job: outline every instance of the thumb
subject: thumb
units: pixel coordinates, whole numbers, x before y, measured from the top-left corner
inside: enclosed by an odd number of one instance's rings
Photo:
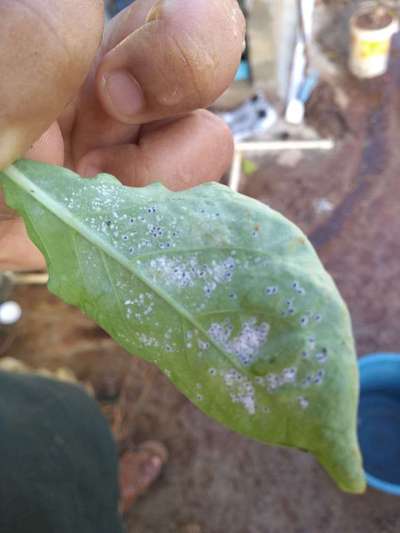
[[[139,128],[142,124],[178,116],[200,108],[206,108],[226,89],[234,77],[242,51],[244,32],[244,18],[236,0],[136,0],[132,5],[112,20],[105,33],[104,44],[98,57],[98,62],[86,84],[79,103],[79,113],[74,130],[73,152],[76,165],[90,150],[136,141]]]
[[[76,0],[0,0],[0,169],[11,163],[29,148],[55,120],[70,100],[74,97],[83,81],[93,59],[100,40],[103,22],[103,0],[80,0],[78,9]]]

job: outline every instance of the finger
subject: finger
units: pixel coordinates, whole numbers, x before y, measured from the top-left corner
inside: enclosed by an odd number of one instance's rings
[[[24,224],[21,219],[17,218],[0,223],[0,271],[40,270],[45,268],[45,261],[43,256],[28,238]]]
[[[31,147],[24,155],[24,158],[27,159],[44,162],[53,165],[63,166],[64,162],[64,143],[62,134],[59,126],[57,122],[54,122],[46,131]]]
[[[64,162],[64,145],[62,135],[58,123],[54,122],[50,127],[32,146],[24,155],[24,158],[44,162],[50,164],[62,166]],[[10,218],[14,215],[15,212],[5,207],[0,188],[0,222],[5,219]]]
[[[96,72],[90,79],[80,106],[80,114],[76,128],[75,153],[77,160],[91,149],[131,141],[137,133],[136,125],[177,115],[208,106],[226,89],[234,77],[242,51],[244,31],[244,20],[236,0],[151,0],[137,0],[129,10],[122,13],[109,30]]]
[[[156,130],[152,129],[142,135],[137,145],[123,145],[95,150],[90,153],[82,160],[80,172],[87,176],[93,176],[101,172],[106,172],[117,176],[124,184],[132,186],[145,186],[155,181],[159,181],[172,190],[179,190],[189,188],[206,181],[218,181],[229,166],[232,158],[233,148],[233,143],[231,135],[225,124],[212,114],[206,111],[200,110],[177,120],[166,124]]]
[[[12,210],[7,208],[4,203],[0,192],[0,270],[28,270],[41,269],[45,267],[45,261],[41,254],[28,237],[24,224],[21,219],[16,219],[16,213]],[[25,158],[44,162],[49,164],[58,165],[63,165],[64,157],[64,151],[63,140],[60,129],[57,123],[53,123],[50,127],[30,149],[24,156]]]
[[[104,57],[97,71],[97,89],[101,102],[108,113],[116,119],[129,124],[143,123],[210,105],[225,89],[234,76],[242,51],[244,23],[236,0],[159,0],[148,13],[145,24],[127,37]]]
[[[102,9],[102,0],[81,0],[78,10],[74,0],[1,0],[0,5],[0,71],[1,75],[0,94],[0,168],[4,167],[23,153],[49,126],[57,117],[68,102],[76,93],[83,81],[96,51],[100,39],[103,22]]]

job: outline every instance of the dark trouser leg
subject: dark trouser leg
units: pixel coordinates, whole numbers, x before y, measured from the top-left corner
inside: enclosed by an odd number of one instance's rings
[[[122,533],[122,528],[118,512],[118,461],[116,449],[110,430],[97,405],[87,394],[75,386],[30,375],[15,375],[0,371],[0,533]]]

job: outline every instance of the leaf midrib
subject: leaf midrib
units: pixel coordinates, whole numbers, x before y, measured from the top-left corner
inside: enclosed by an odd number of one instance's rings
[[[13,164],[6,169],[2,171],[9,179],[68,226],[92,244],[99,247],[103,252],[116,261],[148,287],[177,312],[181,316],[182,316],[204,335],[207,339],[224,357],[228,359],[229,363],[241,370],[246,372],[246,370],[241,368],[233,358],[219,346],[199,322],[183,307],[162,290],[160,288],[153,286],[148,278],[136,270],[134,266],[128,259],[102,239],[73,216],[70,211],[32,181]]]

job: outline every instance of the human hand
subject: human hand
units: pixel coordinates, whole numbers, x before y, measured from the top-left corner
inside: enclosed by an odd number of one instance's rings
[[[215,116],[205,110],[227,87],[233,78],[241,55],[244,37],[244,21],[236,0],[138,0],[112,20],[106,29],[100,48],[96,51],[103,24],[102,0],[80,0],[78,11],[76,0],[53,0],[50,6],[46,0],[0,0],[0,71],[5,82],[0,85],[0,100],[6,106],[0,113],[0,168],[5,167],[33,145],[24,157],[67,166],[85,177],[108,171],[127,185],[142,186],[158,180],[173,190],[191,187],[204,181],[219,179],[230,163],[233,146],[229,131]],[[0,204],[0,269],[31,269],[44,267],[44,259],[27,238],[22,221],[13,217]],[[23,39],[17,43],[18,27],[23,33]],[[11,35],[5,28],[15,28]],[[85,84],[79,89],[87,72]]]

